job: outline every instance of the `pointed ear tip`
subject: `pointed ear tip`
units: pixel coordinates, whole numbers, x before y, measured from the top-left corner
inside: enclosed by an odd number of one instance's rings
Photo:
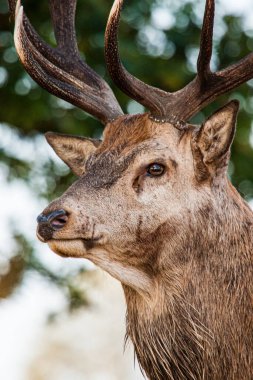
[[[240,104],[239,100],[235,99],[233,100],[231,100],[227,105],[228,107],[233,109],[233,111],[238,112],[240,105]]]
[[[52,142],[55,137],[56,134],[53,132],[46,132],[45,135],[45,137],[48,143],[50,144],[50,142]]]

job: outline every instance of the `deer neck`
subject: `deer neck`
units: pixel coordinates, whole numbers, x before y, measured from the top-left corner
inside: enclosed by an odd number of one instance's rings
[[[252,260],[253,246],[253,213],[230,184],[226,194],[221,195],[216,208],[206,206],[200,210],[196,218],[198,224],[178,235],[178,244],[166,243],[156,257],[163,258],[162,269],[156,277],[153,293],[147,299],[129,287],[124,287],[127,305],[127,335],[133,342],[137,359],[148,378],[153,380],[176,379],[237,379],[244,373],[245,379],[251,379],[253,363],[249,364],[246,353],[253,335],[252,330],[246,337],[245,330],[252,322],[252,312],[245,318],[246,310],[252,310],[252,301],[249,295],[253,289],[249,289],[253,272]],[[233,358],[233,349],[238,352],[238,344],[246,357],[238,362],[238,355]]]

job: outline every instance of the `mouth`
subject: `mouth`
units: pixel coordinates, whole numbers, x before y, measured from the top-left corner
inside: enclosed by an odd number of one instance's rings
[[[101,235],[96,237],[90,238],[83,238],[82,240],[84,245],[87,250],[87,251],[93,248],[99,244],[101,244],[102,240],[103,240],[103,236]]]
[[[88,254],[89,254],[91,250],[99,245],[101,245],[104,239],[101,234],[101,236],[90,238],[65,239],[51,239],[46,242],[49,246],[51,250],[62,257],[67,257],[86,258]]]

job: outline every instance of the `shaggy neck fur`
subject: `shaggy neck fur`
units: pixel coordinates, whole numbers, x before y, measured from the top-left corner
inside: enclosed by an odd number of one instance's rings
[[[124,287],[127,304],[127,335],[133,342],[137,358],[146,376],[151,380],[177,379],[216,380],[249,380],[253,378],[253,324],[252,301],[253,265],[252,261],[253,245],[253,213],[229,183],[226,191],[217,192],[217,203],[202,207],[183,233],[178,234],[178,246],[172,248],[169,241],[157,257],[164,258],[159,264],[159,274],[155,275],[154,293],[147,300],[129,287]]]

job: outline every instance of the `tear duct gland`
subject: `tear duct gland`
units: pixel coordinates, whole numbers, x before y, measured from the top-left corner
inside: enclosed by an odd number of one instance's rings
[[[116,84],[127,94],[149,109],[150,113],[132,116],[124,115],[109,86],[80,58],[77,48],[74,26],[75,1],[62,2],[51,0],[50,7],[57,44],[54,49],[43,42],[32,27],[19,1],[9,0],[10,9],[13,15],[16,6],[15,44],[21,61],[28,72],[42,87],[97,117],[105,126],[103,141],[79,137],[47,133],[46,138],[55,151],[79,178],[61,197],[50,204],[38,218],[38,237],[60,255],[87,258],[108,272],[122,283],[127,303],[127,336],[132,340],[139,363],[148,378],[154,380],[174,379],[249,380],[253,378],[253,317],[252,313],[253,275],[252,259],[253,245],[253,213],[232,186],[226,175],[238,109],[238,101],[232,101],[212,115],[200,127],[187,124],[188,119],[215,99],[253,77],[252,53],[234,65],[215,73],[210,72],[214,10],[214,0],[207,0],[201,36],[196,78],[184,88],[172,94],[147,85],[128,73],[120,61],[117,39],[122,0],[115,0],[107,25],[105,40],[105,54],[108,70]]]

